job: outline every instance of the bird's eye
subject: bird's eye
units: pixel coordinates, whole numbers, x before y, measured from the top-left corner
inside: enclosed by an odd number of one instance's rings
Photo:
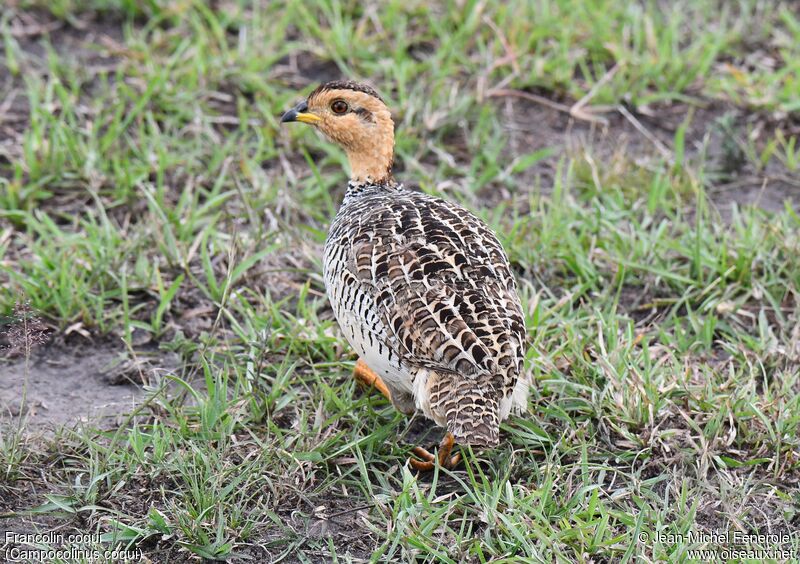
[[[345,101],[341,100],[334,100],[331,105],[331,109],[334,114],[341,115],[347,113],[349,106]]]

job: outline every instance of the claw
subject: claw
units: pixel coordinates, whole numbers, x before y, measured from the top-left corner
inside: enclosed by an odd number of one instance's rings
[[[411,450],[414,456],[408,458],[409,464],[416,470],[420,472],[428,472],[433,470],[437,461],[442,468],[453,469],[460,463],[462,458],[460,453],[450,456],[455,443],[455,437],[449,431],[443,438],[439,446],[438,456],[421,447],[415,447]],[[387,399],[391,402],[391,395],[385,384],[377,374],[369,368],[363,360],[359,358],[353,371],[353,375],[357,382],[368,388],[375,388]]]
[[[414,469],[420,472],[427,472],[433,470],[437,461],[441,467],[448,469],[453,469],[461,462],[461,453],[450,456],[455,443],[454,435],[448,432],[441,441],[438,451],[438,457],[421,447],[414,447],[411,452],[418,458],[409,457],[408,462]]]

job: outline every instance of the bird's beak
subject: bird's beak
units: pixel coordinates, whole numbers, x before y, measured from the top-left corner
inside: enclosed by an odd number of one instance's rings
[[[308,105],[306,101],[303,101],[290,110],[284,113],[281,119],[281,123],[292,122],[301,122],[309,124],[314,124],[322,120],[321,118],[312,113],[308,112]]]

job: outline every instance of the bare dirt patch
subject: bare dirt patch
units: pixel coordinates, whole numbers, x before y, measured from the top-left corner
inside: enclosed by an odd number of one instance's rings
[[[112,427],[120,423],[119,418],[134,409],[145,393],[141,383],[158,370],[165,370],[174,358],[156,358],[152,360],[130,359],[122,346],[114,343],[105,343],[100,345],[72,347],[54,344],[36,349],[28,359],[20,358],[1,361],[0,366],[0,426],[17,425],[20,415],[26,416],[25,425],[31,431],[49,431],[61,426],[72,426],[90,422],[102,428]],[[23,391],[27,381],[27,392],[23,406]]]

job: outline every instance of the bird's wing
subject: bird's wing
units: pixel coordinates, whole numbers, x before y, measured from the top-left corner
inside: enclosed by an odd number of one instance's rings
[[[367,287],[383,317],[386,344],[411,363],[441,372],[467,376],[502,377],[512,363],[521,369],[524,321],[512,273],[501,245],[490,229],[474,215],[452,204],[417,192],[393,202],[391,208],[364,218],[352,241],[354,276]]]

